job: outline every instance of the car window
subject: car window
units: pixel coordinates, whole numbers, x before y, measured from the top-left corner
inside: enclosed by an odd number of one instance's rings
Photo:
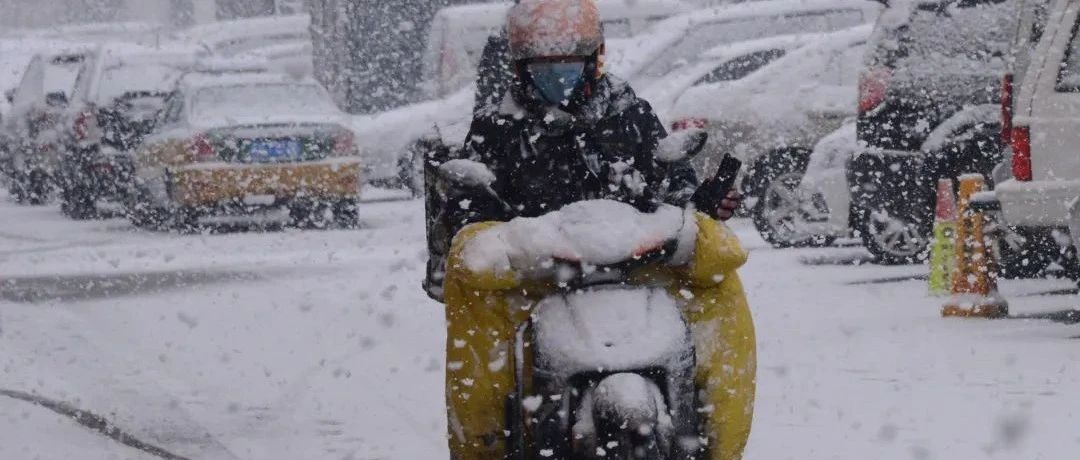
[[[86,58],[79,66],[73,87],[74,87],[72,94],[70,98],[73,101],[80,98],[83,98],[88,90],[90,75],[96,65],[94,54]]]
[[[133,65],[117,65],[106,68],[102,73],[98,86],[96,99],[101,102],[109,102],[127,93],[137,92],[163,93],[172,89],[180,75],[181,70],[173,66],[156,63]]]
[[[833,31],[857,25],[865,21],[861,10],[832,10],[768,17],[755,17],[742,19],[710,22],[699,24],[688,31],[686,35],[657,58],[641,72],[647,78],[658,78],[685,64],[696,62],[703,52],[720,45],[758,38],[780,35],[795,30],[808,33]]]
[[[740,56],[722,63],[705,76],[693,84],[695,86],[720,82],[739,80],[761,68],[771,62],[785,55],[786,51],[782,49],[769,49],[755,52]]]
[[[1005,60],[1015,29],[1015,23],[1018,12],[1016,2],[973,3],[969,1],[952,4],[919,5],[913,12],[908,22],[899,28],[899,45],[888,60],[894,61],[894,68],[918,73],[953,74],[1003,74],[1005,69]]]

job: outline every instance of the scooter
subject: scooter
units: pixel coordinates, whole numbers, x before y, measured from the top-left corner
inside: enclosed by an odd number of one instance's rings
[[[537,218],[516,218],[469,242],[476,245],[477,265],[510,269],[525,279],[555,287],[532,305],[531,316],[516,332],[512,355],[516,386],[506,399],[508,438],[506,460],[558,459],[607,459],[684,460],[708,458],[698,397],[694,384],[695,349],[683,310],[687,300],[669,292],[666,279],[640,279],[644,268],[663,265],[682,266],[691,260],[698,230],[693,207],[683,208],[662,204],[645,211],[623,202],[596,200],[575,203]],[[439,177],[455,186],[480,191],[501,203],[491,186],[495,177],[483,164],[468,160],[449,160],[438,168]],[[724,196],[734,183],[741,165],[735,159],[724,160],[716,176],[702,185],[691,201],[699,205]],[[705,144],[704,132],[690,139],[676,140],[666,147],[682,153],[664,154],[664,159],[695,154]]]

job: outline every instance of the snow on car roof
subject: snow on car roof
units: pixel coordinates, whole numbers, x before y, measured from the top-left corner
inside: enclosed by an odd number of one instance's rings
[[[193,26],[174,35],[176,40],[191,43],[212,43],[251,36],[259,36],[281,34],[308,34],[311,20],[308,14],[295,15],[252,18],[215,22]]]
[[[34,29],[17,29],[8,35],[23,37],[42,38],[61,38],[73,41],[102,43],[112,41],[135,42],[148,42],[155,41],[164,30],[162,25],[154,23],[130,21],[132,22],[96,23],[56,26]]]
[[[198,50],[193,47],[177,44],[171,44],[167,46],[155,47],[124,43],[109,43],[100,46],[97,52],[105,57],[106,65],[113,65],[128,62],[174,62],[179,66],[186,65],[194,62]]]
[[[631,77],[644,66],[651,62],[681,40],[685,36],[697,25],[739,19],[820,11],[845,10],[859,10],[867,13],[866,20],[870,22],[881,8],[880,4],[866,0],[762,0],[749,3],[731,4],[687,12],[660,21],[653,25],[650,30],[634,38],[633,43],[625,48],[632,51],[619,58],[610,59],[609,63],[615,72],[627,77]]]
[[[217,74],[195,73],[188,74],[180,79],[179,86],[183,90],[188,91],[210,87],[244,85],[277,84],[311,85],[320,86],[318,82],[311,77],[296,78],[290,75],[260,72],[240,73]]]
[[[781,35],[720,45],[704,52],[702,55],[705,58],[721,60],[757,51],[769,49],[791,49],[805,44],[822,35],[823,34],[813,34],[800,33],[794,34]]]
[[[637,18],[661,16],[666,16],[687,11],[691,8],[683,2],[675,0],[596,0],[596,4],[601,14],[602,19],[621,18]],[[493,18],[501,24],[505,17],[507,11],[512,4],[508,2],[498,3],[480,3],[452,6],[441,9],[436,15],[452,21],[465,21],[479,23],[489,23]]]

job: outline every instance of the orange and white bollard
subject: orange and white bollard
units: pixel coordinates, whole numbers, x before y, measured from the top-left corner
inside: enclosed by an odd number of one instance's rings
[[[984,217],[982,213],[973,211],[970,204],[973,195],[984,189],[984,178],[977,174],[960,176],[958,208],[960,217],[957,221],[955,247],[957,264],[951,282],[951,296],[942,308],[942,315],[946,317],[966,317],[999,318],[1008,315],[1008,305],[997,289],[997,267],[991,256],[984,234]]]

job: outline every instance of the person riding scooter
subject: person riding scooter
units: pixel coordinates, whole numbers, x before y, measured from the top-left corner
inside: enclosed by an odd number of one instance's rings
[[[637,97],[628,85],[603,71],[604,41],[598,11],[592,0],[523,0],[508,12],[507,32],[515,79],[496,109],[476,113],[465,146],[465,155],[486,165],[494,176],[485,194],[472,190],[449,190],[443,211],[454,234],[443,286],[448,331],[447,344],[446,389],[451,457],[458,460],[503,459],[506,451],[506,395],[513,390],[515,375],[506,364],[516,327],[528,318],[529,312],[510,307],[509,297],[529,294],[508,291],[504,274],[475,272],[465,262],[462,248],[479,233],[516,217],[536,217],[586,199],[622,200],[647,213],[662,203],[685,206],[700,183],[687,159],[658,158],[655,153],[666,132],[647,102]],[[684,314],[692,329],[697,354],[695,383],[702,396],[701,412],[709,417],[704,427],[711,459],[722,460],[740,459],[750,431],[755,387],[756,349],[752,318],[736,271],[747,257],[733,233],[711,216],[727,219],[738,204],[734,194],[697,213],[697,240],[691,262],[670,274],[688,299]]]

